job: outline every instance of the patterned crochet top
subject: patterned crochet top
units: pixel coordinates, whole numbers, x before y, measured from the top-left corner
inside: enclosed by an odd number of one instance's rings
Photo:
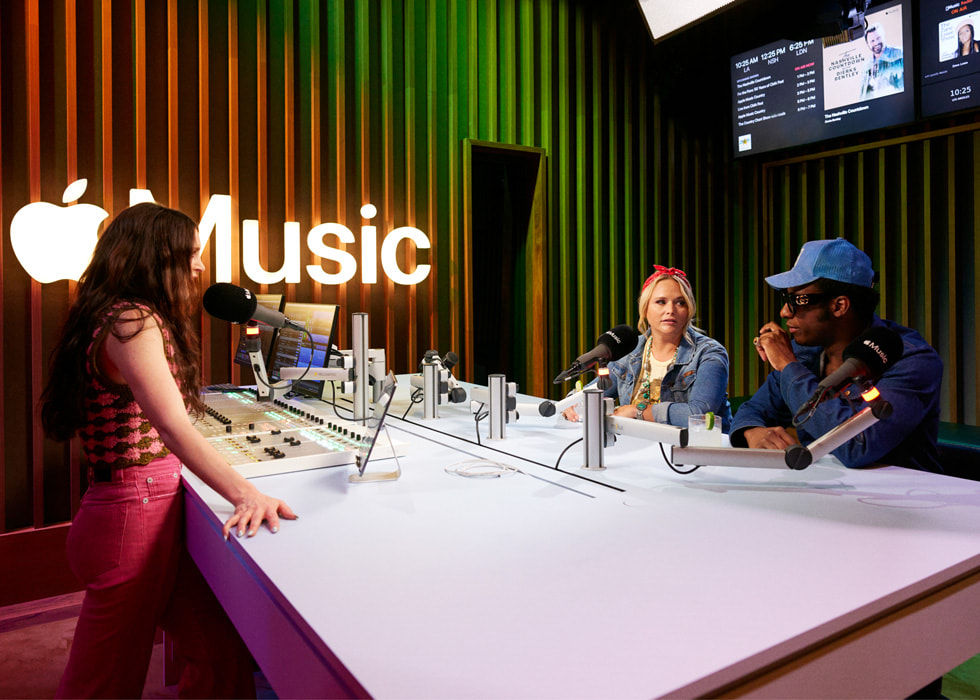
[[[122,311],[135,308],[147,314],[151,313],[147,306],[129,302],[120,302],[115,305],[99,320],[87,352],[86,369],[85,424],[79,433],[83,450],[91,467],[123,468],[136,465],[145,465],[158,458],[167,456],[170,452],[135,400],[129,386],[117,384],[103,375],[96,361],[99,351],[109,334],[111,325]],[[159,318],[154,316],[163,336],[165,350],[171,370],[175,370],[174,355],[170,334]]]

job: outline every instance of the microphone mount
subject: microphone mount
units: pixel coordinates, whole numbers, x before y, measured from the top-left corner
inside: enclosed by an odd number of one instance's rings
[[[676,466],[722,466],[803,470],[881,420],[887,419],[893,411],[891,404],[874,392],[875,396],[868,396],[866,406],[859,411],[806,446],[792,445],[783,451],[748,448],[712,447],[676,447],[671,450],[670,463]]]

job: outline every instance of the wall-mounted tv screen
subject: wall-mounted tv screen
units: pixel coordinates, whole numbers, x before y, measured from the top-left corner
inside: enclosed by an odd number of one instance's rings
[[[732,114],[735,156],[744,156],[913,121],[915,116],[912,28],[909,0],[888,2],[867,9],[867,28],[863,37],[848,41],[840,36],[825,39],[781,40],[733,57],[731,63],[732,87]]]
[[[920,0],[919,10],[921,83],[921,116],[928,117],[975,107],[980,103],[980,38],[976,35],[980,28],[980,7],[975,0]]]

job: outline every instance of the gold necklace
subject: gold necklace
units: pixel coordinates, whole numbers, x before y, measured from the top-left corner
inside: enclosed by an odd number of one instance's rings
[[[655,360],[652,349],[652,342],[648,340],[644,349],[641,374],[640,387],[637,396],[636,407],[638,416],[645,410],[648,405],[660,402],[660,385],[657,386],[656,397],[653,393],[650,379],[653,373],[653,363]],[[671,359],[667,364],[667,369],[676,362],[679,349],[678,344]]]

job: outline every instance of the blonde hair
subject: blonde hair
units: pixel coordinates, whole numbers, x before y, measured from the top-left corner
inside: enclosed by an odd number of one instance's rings
[[[682,335],[687,335],[690,328],[697,328],[691,324],[696,315],[697,308],[692,289],[686,277],[669,273],[664,273],[656,277],[642,289],[638,302],[639,315],[638,328],[641,333],[645,333],[649,327],[649,323],[646,317],[647,308],[652,298],[657,285],[666,280],[672,280],[676,282],[689,309],[690,313],[683,329]]]

